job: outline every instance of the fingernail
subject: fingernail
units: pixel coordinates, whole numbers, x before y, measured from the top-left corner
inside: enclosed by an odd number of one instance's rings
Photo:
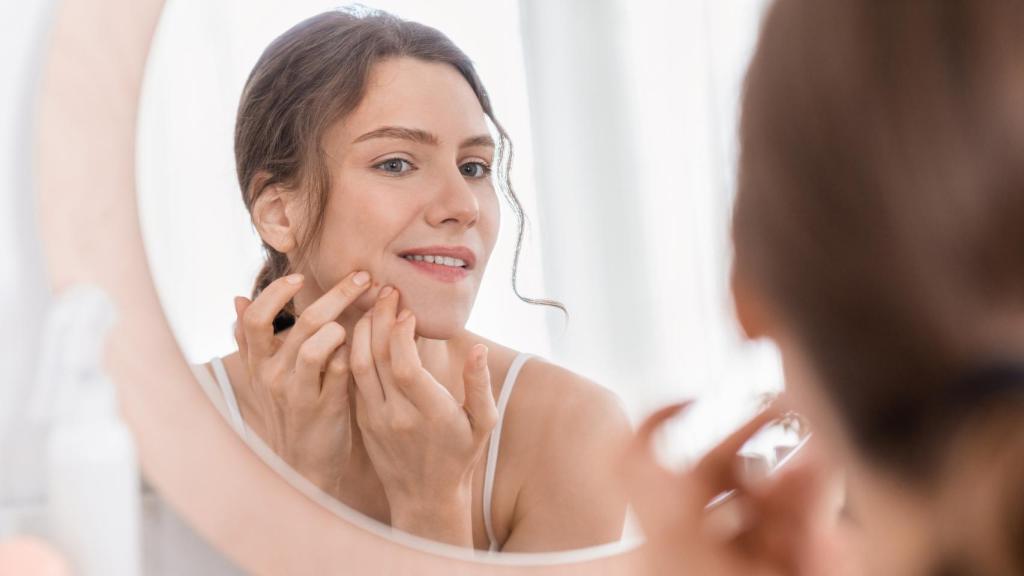
[[[385,286],[380,290],[379,295],[379,299],[382,299],[388,296],[393,290],[394,289],[390,286]]]
[[[403,309],[399,314],[397,318],[397,322],[402,322],[406,320],[413,315],[410,309]]]
[[[293,274],[286,277],[286,282],[290,284],[295,285],[301,283],[303,279],[303,274]]]
[[[477,354],[477,369],[482,370],[486,367],[486,363],[488,351],[487,347],[481,345],[481,350]]]
[[[359,271],[352,279],[355,285],[362,286],[368,283],[370,279],[370,274],[365,271]]]

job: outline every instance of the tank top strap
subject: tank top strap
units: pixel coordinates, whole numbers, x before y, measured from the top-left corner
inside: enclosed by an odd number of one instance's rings
[[[231,384],[225,368],[223,362],[220,357],[214,357],[211,361],[215,376],[226,404],[231,423],[239,434],[244,439],[248,440],[247,428],[243,419]]]
[[[496,466],[505,414],[509,399],[522,367],[533,356],[525,353],[519,353],[514,359],[509,368],[500,390],[496,406],[498,415],[497,421],[490,437],[486,456],[483,492],[483,514],[484,524],[489,544],[489,550],[496,551],[498,545],[494,532],[492,515],[493,499],[493,489]]]

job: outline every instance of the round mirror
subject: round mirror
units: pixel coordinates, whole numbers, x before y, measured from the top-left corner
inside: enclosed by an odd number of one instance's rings
[[[745,342],[733,320],[729,287],[728,221],[733,183],[737,103],[764,1],[597,3],[580,12],[568,4],[505,0],[480,7],[454,0],[426,4],[399,0],[342,8],[319,1],[239,3],[169,3],[158,25],[142,92],[137,154],[139,216],[149,265],[169,324],[206,395],[234,430],[281,475],[318,504],[365,529],[432,552],[494,551],[513,563],[523,554],[559,552],[530,562],[563,562],[623,552],[642,539],[615,484],[614,468],[630,424],[669,400],[701,398],[684,422],[668,427],[660,443],[664,458],[679,463],[699,455],[782,386],[774,349]],[[469,368],[481,342],[487,347],[487,388],[496,418],[476,432]],[[424,418],[405,431],[373,423],[373,388]],[[400,313],[412,313],[408,364],[420,371],[420,380],[395,378]],[[796,436],[779,428],[749,448],[769,465]],[[255,309],[261,306],[269,347],[248,354],[248,343],[260,335]],[[427,424],[456,408],[464,428],[432,428]],[[339,398],[344,406],[304,429],[324,403]],[[302,123],[324,127],[310,141],[290,141]],[[376,377],[359,379],[357,355],[361,345]],[[372,277],[364,292],[351,284],[351,274],[364,267]],[[334,310],[308,326],[296,323],[306,310]],[[296,406],[304,382],[314,384],[316,402]],[[321,189],[310,178],[310,157],[324,165]],[[287,293],[285,275],[302,272],[304,284]],[[314,378],[302,379],[302,351],[309,352]],[[461,460],[446,469],[435,464],[461,449]],[[322,329],[334,320],[343,328],[332,338]],[[269,382],[283,382],[275,405]],[[346,360],[340,377],[329,370],[340,359]],[[460,495],[427,490],[434,483]],[[515,160],[506,176],[510,142]],[[291,161],[299,168],[271,173]],[[242,316],[232,299],[244,296]],[[335,115],[314,116],[319,105]],[[430,45],[417,53],[414,40]]]

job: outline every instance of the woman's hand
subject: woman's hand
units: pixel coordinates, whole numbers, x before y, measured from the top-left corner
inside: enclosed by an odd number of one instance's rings
[[[234,331],[241,359],[247,366],[266,436],[263,440],[292,467],[327,493],[337,498],[352,450],[353,441],[349,393],[350,380],[349,355],[345,329],[334,320],[371,285],[368,272],[357,272],[349,275],[302,312],[284,338],[274,334],[273,321],[276,316],[301,288],[303,277],[297,274],[275,280],[253,301],[236,297],[236,310],[239,320]]]
[[[463,371],[464,402],[460,404],[422,365],[415,340],[415,319],[408,309],[397,315],[399,295],[395,289],[384,288],[375,306],[355,326],[352,342],[351,364],[360,397],[356,405],[357,420],[367,451],[387,495],[391,511],[391,526],[408,532],[457,545],[472,546],[471,501],[473,472],[497,419],[497,411],[491,389],[486,346],[476,345],[466,360]]]
[[[781,415],[773,408],[755,417],[712,450],[691,470],[678,474],[663,467],[654,458],[650,445],[652,435],[659,426],[689,404],[685,403],[660,410],[642,424],[624,462],[624,470],[637,516],[647,539],[644,557],[650,574],[698,574],[771,576],[797,574],[832,575],[851,574],[849,565],[837,558],[840,543],[835,540],[837,511],[829,506],[828,475],[819,461],[808,460],[809,444],[779,473],[754,484],[740,477],[736,454],[745,442],[766,424]],[[719,505],[708,504],[725,491],[734,492]]]

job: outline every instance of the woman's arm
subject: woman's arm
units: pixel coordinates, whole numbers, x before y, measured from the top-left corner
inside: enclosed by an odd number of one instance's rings
[[[628,500],[618,481],[616,470],[632,433],[631,426],[619,400],[613,393],[568,371],[543,363],[531,371],[544,380],[529,390],[542,397],[529,399],[529,412],[516,419],[518,433],[531,435],[527,442],[541,446],[517,497],[509,534],[502,547],[505,552],[538,552],[574,549],[613,542],[621,538]],[[530,376],[524,367],[524,377]]]

